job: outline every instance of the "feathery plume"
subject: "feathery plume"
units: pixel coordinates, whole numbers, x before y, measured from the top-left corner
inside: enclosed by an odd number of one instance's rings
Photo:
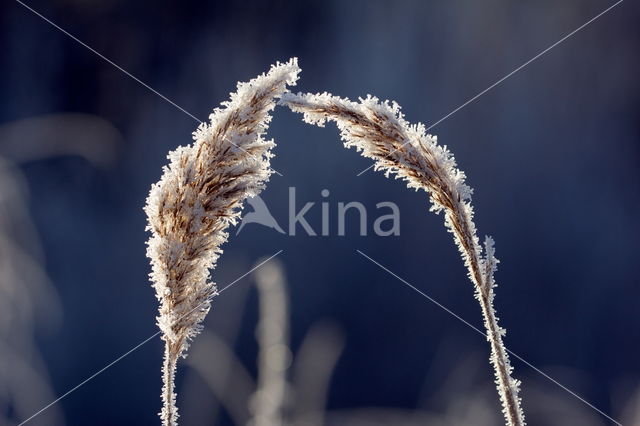
[[[148,219],[147,229],[152,234],[147,243],[147,256],[151,259],[152,271],[150,275],[160,306],[157,320],[165,345],[165,355],[163,369],[163,408],[160,415],[164,425],[176,425],[178,416],[175,404],[174,377],[178,358],[185,355],[190,341],[201,329],[201,323],[210,309],[210,301],[217,293],[215,284],[209,280],[209,270],[213,268],[222,251],[221,246],[228,238],[227,227],[236,224],[244,200],[260,193],[271,174],[270,163],[274,142],[263,139],[277,98],[287,91],[286,85],[295,85],[300,71],[295,57],[285,64],[277,64],[268,72],[246,83],[239,83],[234,94],[210,115],[210,124],[202,123],[193,134],[193,145],[179,147],[167,155],[171,163],[164,168],[160,181],[152,186],[145,209]]]
[[[497,262],[494,256],[493,239],[486,237],[484,257],[473,220],[473,209],[470,202],[472,189],[465,184],[465,174],[457,168],[455,160],[446,147],[438,145],[436,136],[428,135],[423,124],[412,125],[405,120],[397,103],[381,102],[375,97],[369,96],[358,103],[324,93],[320,94],[284,94],[279,102],[296,112],[303,113],[305,122],[323,127],[327,120],[334,121],[340,130],[345,147],[353,147],[365,157],[375,160],[375,170],[384,170],[387,177],[392,175],[407,182],[409,188],[426,190],[429,194],[432,205],[431,210],[437,213],[444,212],[446,226],[453,235],[475,289],[475,296],[481,305],[487,337],[491,347],[491,363],[495,369],[496,384],[507,424],[511,426],[525,425],[518,395],[519,382],[511,377],[512,370],[502,338],[506,331],[499,327],[493,304],[495,282],[493,278]]]

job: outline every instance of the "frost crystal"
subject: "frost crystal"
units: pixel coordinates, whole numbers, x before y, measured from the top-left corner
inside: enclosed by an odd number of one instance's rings
[[[303,113],[305,122],[322,126],[329,120],[334,121],[339,128],[345,147],[353,147],[365,157],[375,160],[375,170],[382,170],[388,178],[392,175],[407,182],[409,188],[428,191],[432,203],[431,210],[437,213],[444,212],[445,225],[453,235],[475,289],[475,296],[482,308],[487,336],[491,346],[491,362],[495,370],[497,387],[508,425],[524,425],[524,417],[517,394],[518,388],[510,375],[512,370],[502,339],[504,330],[499,327],[493,306],[494,273],[498,262],[494,257],[493,240],[487,237],[483,256],[473,219],[473,208],[471,204],[472,189],[465,184],[465,173],[458,169],[454,158],[446,146],[438,145],[436,136],[427,134],[423,124],[412,125],[406,121],[397,102],[381,101],[370,95],[355,102],[326,93],[318,94],[284,94],[279,102],[294,111]]]
[[[179,147],[168,155],[169,165],[164,168],[161,180],[152,186],[145,209],[148,219],[148,229],[152,235],[148,241],[147,256],[151,259],[152,271],[150,275],[160,306],[157,320],[165,345],[163,409],[160,415],[165,425],[176,425],[178,416],[173,388],[173,380],[177,359],[186,354],[190,340],[200,332],[202,322],[210,308],[210,302],[217,290],[209,275],[222,251],[221,246],[228,238],[227,228],[237,222],[244,199],[258,195],[271,175],[270,163],[273,141],[263,139],[277,98],[287,91],[287,85],[294,85],[300,70],[294,58],[284,64],[277,63],[269,72],[246,83],[239,83],[234,94],[210,115],[210,123],[200,125],[193,135],[195,141],[192,145]]]

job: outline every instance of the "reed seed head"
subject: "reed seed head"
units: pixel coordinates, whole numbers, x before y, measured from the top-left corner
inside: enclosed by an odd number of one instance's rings
[[[239,83],[235,93],[210,115],[210,123],[202,123],[193,134],[194,144],[181,146],[168,154],[169,165],[164,167],[161,179],[152,186],[145,209],[148,219],[147,230],[151,232],[147,250],[152,266],[150,277],[160,305],[157,321],[166,345],[165,357],[171,371],[165,371],[165,396],[165,407],[161,416],[166,424],[176,424],[177,412],[174,406],[173,383],[173,372],[177,358],[186,354],[189,342],[201,330],[201,323],[210,309],[211,298],[217,294],[216,286],[210,279],[210,273],[222,251],[221,247],[228,237],[228,227],[237,223],[244,199],[257,195],[263,189],[271,174],[270,161],[274,142],[264,138],[277,98],[287,91],[287,85],[295,85],[300,70],[294,57],[286,63],[274,65],[269,72],[246,83]]]

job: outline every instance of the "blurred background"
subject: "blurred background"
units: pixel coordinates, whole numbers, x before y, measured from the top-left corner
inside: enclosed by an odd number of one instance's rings
[[[371,170],[356,177],[371,162],[342,147],[335,126],[324,129],[304,125],[298,116],[278,107],[268,135],[278,143],[273,165],[283,176],[274,175],[262,197],[276,220],[287,230],[290,186],[295,188],[297,208],[314,201],[306,219],[318,233],[322,222],[320,202],[328,203],[331,235],[311,237],[299,227],[295,237],[252,223],[230,239],[213,277],[220,287],[231,283],[259,262],[283,249],[281,254],[216,298],[205,329],[180,367],[177,382],[182,425],[246,424],[270,395],[278,395],[293,425],[494,425],[502,422],[484,338],[355,251],[361,251],[481,329],[481,315],[460,257],[440,218],[428,212],[428,198]],[[478,232],[494,236],[499,264],[496,304],[509,348],[623,425],[640,424],[640,263],[638,259],[640,196],[640,7],[627,0],[566,41],[431,130],[450,148],[473,188]],[[191,140],[196,121],[13,0],[0,3],[0,416],[2,424],[15,426],[155,333],[156,300],[147,276],[144,201],[151,184],[159,179],[168,151]],[[431,124],[614,3],[602,0],[521,2],[516,0],[240,2],[85,0],[24,0],[27,4],[201,120],[241,82],[266,71],[270,64],[296,56],[303,71],[296,91],[326,91],[353,98],[370,94],[400,102],[409,121]],[[31,420],[28,425],[100,425],[159,424],[162,342],[154,338]],[[523,407],[530,425],[609,425],[613,422],[515,358],[515,376],[522,380]],[[394,201],[400,208],[400,236],[379,237],[372,232],[377,202]],[[338,202],[360,201],[368,208],[368,236],[359,235],[357,214],[347,215],[346,236],[336,236]],[[267,339],[256,326],[271,315],[278,318],[277,356],[257,361]],[[276,370],[276,390],[266,396],[260,389],[267,368]]]

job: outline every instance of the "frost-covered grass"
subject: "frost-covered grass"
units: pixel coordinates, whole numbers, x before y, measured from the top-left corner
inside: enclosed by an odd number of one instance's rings
[[[518,396],[519,382],[511,377],[512,370],[506,349],[502,340],[505,330],[500,328],[493,304],[495,283],[494,274],[498,261],[494,256],[494,242],[486,236],[484,254],[480,246],[474,222],[471,201],[472,190],[465,182],[465,174],[457,168],[454,157],[445,146],[438,145],[436,136],[428,135],[423,124],[412,125],[405,120],[397,103],[382,102],[371,96],[356,102],[334,96],[328,93],[316,94],[284,94],[280,102],[295,111],[303,113],[305,122],[322,126],[329,120],[335,122],[340,130],[345,147],[353,147],[364,156],[375,160],[375,169],[384,171],[387,177],[392,175],[407,182],[409,188],[428,192],[432,203],[431,210],[437,213],[443,212],[446,226],[453,235],[475,289],[475,296],[481,306],[487,338],[491,347],[491,363],[494,368],[497,387],[507,425],[524,425],[524,417]]]
[[[493,240],[487,236],[482,250],[473,219],[471,200],[472,189],[465,183],[465,174],[458,169],[453,155],[419,124],[411,125],[404,119],[398,104],[380,101],[370,96],[355,102],[328,94],[290,94],[286,86],[295,84],[299,70],[296,59],[284,64],[277,64],[268,72],[247,83],[239,83],[237,92],[210,115],[211,124],[202,124],[194,134],[195,143],[168,153],[170,162],[158,183],[153,185],[145,207],[152,235],[148,242],[148,255],[152,264],[151,278],[160,304],[158,322],[165,345],[163,372],[163,408],[160,415],[165,426],[176,425],[178,416],[175,400],[174,377],[178,358],[185,355],[191,339],[200,332],[202,322],[217,291],[209,275],[222,251],[221,246],[228,238],[227,228],[237,222],[244,200],[261,192],[272,173],[270,167],[271,149],[275,143],[263,139],[277,100],[294,111],[304,113],[305,122],[323,126],[328,119],[337,123],[346,148],[355,147],[363,156],[374,159],[376,168],[407,182],[409,188],[429,192],[433,212],[444,213],[445,225],[453,235],[475,289],[475,296],[481,306],[498,390],[506,423],[512,426],[525,425],[518,395],[519,382],[511,377],[512,369],[502,338],[505,332],[499,325],[493,305],[497,260],[494,256]],[[284,400],[284,379],[278,374],[267,378],[261,370],[261,392],[257,394],[257,424],[280,424],[280,406]],[[276,338],[265,328],[260,336],[263,343]],[[278,396],[260,397],[268,387]],[[265,353],[261,353],[262,365],[272,364]]]
[[[145,209],[148,217],[148,229],[152,234],[149,240],[147,253],[152,265],[151,279],[160,303],[158,322],[165,345],[165,355],[163,369],[163,408],[160,414],[164,425],[176,425],[178,417],[174,387],[174,377],[178,358],[185,355],[191,339],[200,332],[202,322],[209,310],[211,299],[218,293],[215,284],[210,281],[210,272],[222,251],[221,247],[228,237],[227,227],[235,224],[240,215],[243,201],[260,193],[272,172],[270,168],[271,148],[276,144],[262,138],[268,127],[277,98],[285,92],[287,85],[295,84],[299,70],[295,58],[284,64],[277,63],[269,72],[246,83],[238,83],[237,93],[231,93],[231,100],[224,103],[210,115],[210,124],[202,124],[195,133],[193,145],[179,147],[168,155],[170,163],[164,170],[161,180],[152,186]]]

